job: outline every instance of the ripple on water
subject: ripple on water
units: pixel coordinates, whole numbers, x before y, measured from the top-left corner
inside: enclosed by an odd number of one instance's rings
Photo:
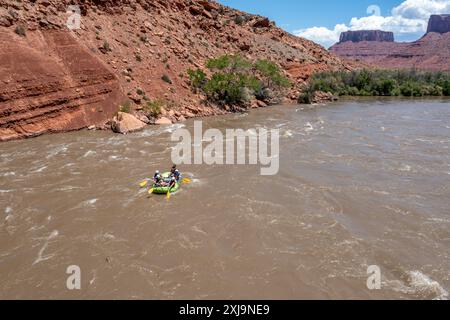
[[[30,172],[33,173],[40,173],[44,171],[49,167],[47,166],[42,166]]]
[[[49,244],[49,242],[58,236],[59,234],[58,230],[54,230],[48,237],[45,241],[44,244],[39,251],[37,257],[33,263],[33,265],[37,264],[44,261],[48,260],[54,257],[56,255],[54,254],[50,254],[43,256],[44,252],[47,248]]]
[[[90,156],[96,155],[96,152],[92,150],[90,150],[86,152],[83,156],[83,158],[86,158]]]
[[[46,155],[46,159],[50,159],[62,153],[66,153],[64,152],[68,151],[68,146],[66,145],[61,145],[59,146],[58,146],[49,151],[47,157]]]

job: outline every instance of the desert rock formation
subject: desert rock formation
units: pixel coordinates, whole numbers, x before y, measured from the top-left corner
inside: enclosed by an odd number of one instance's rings
[[[360,30],[358,31],[349,31],[341,33],[340,38],[340,43],[349,41],[356,42],[369,41],[373,41],[384,42],[382,41],[390,42],[394,42],[394,36],[393,32],[389,32],[377,30]]]
[[[359,61],[376,67],[385,68],[414,68],[422,70],[439,71],[450,71],[450,15],[435,15],[430,18],[428,28],[428,32],[420,39],[411,43],[403,42],[379,41],[380,40],[354,42],[350,41],[340,42],[334,45],[330,49],[331,52],[349,61]]]
[[[450,14],[446,14],[448,15],[432,15],[430,18],[427,30],[427,33],[435,32],[436,33],[441,33],[441,34],[445,33],[450,32]]]
[[[201,96],[192,92],[186,74],[189,68],[203,68],[207,59],[226,54],[240,54],[250,59],[266,58],[278,63],[295,85],[286,98],[296,100],[300,87],[315,71],[350,69],[349,65],[317,44],[284,32],[268,19],[229,8],[212,1],[200,0],[77,0],[81,14],[80,29],[69,30],[67,22],[76,22],[77,8],[69,7],[71,0],[5,0],[0,3],[0,110],[0,140],[5,140],[38,135],[47,132],[74,130],[104,123],[112,118],[126,100],[130,100],[132,112],[139,119],[146,119],[153,124],[159,119],[147,119],[146,101],[164,100],[164,107],[161,115],[174,122],[192,117],[225,113],[231,111],[203,104]]]

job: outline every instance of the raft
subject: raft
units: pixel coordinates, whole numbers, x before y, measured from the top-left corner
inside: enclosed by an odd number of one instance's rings
[[[153,193],[156,194],[167,194],[169,190],[169,187],[156,187],[154,184],[153,186]],[[180,187],[180,183],[178,181],[173,188],[170,189],[170,193],[174,193],[178,191]],[[163,179],[168,179],[170,176],[170,172],[167,172],[162,174]]]

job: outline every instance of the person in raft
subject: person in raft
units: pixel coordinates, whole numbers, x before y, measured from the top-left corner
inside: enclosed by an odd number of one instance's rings
[[[176,176],[172,176],[169,183],[169,190],[170,190],[175,187],[175,186],[177,182],[177,181],[175,177]]]
[[[161,185],[163,181],[162,177],[159,171],[160,170],[157,170],[154,175],[153,180],[154,184],[157,185]]]
[[[170,173],[170,177],[175,177],[176,181],[179,182],[181,177],[181,175],[179,171],[176,166],[177,165],[173,165]]]

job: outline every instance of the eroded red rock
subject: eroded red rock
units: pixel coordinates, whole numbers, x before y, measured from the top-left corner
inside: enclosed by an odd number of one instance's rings
[[[93,124],[98,124],[112,117],[117,110],[117,106],[124,98],[118,79],[112,72],[68,31],[42,31],[28,32],[26,38],[19,36],[9,29],[0,28],[0,43],[4,44],[0,48],[0,140],[6,140],[39,135],[45,133],[81,129]]]
[[[111,119],[128,96],[133,100],[131,106],[133,110],[139,108],[143,114],[147,102],[160,100],[177,113],[170,120],[176,120],[232,112],[233,108],[224,109],[202,103],[203,97],[192,91],[187,80],[187,69],[203,68],[208,59],[225,54],[240,54],[252,60],[263,58],[277,62],[294,84],[294,89],[286,94],[290,96],[317,70],[344,70],[352,67],[315,43],[286,33],[265,18],[249,14],[223,6],[213,1],[199,0],[77,0],[81,13],[81,28],[73,31],[68,29],[66,23],[72,13],[66,13],[71,0],[22,1],[6,0],[0,3],[0,140],[32,136],[48,132],[75,130],[95,125],[100,126]],[[25,36],[20,36],[13,31],[20,25],[25,29]],[[245,17],[240,24],[234,20],[237,16]],[[143,91],[139,98],[135,93],[138,87]],[[12,18],[10,10],[18,13]]]

